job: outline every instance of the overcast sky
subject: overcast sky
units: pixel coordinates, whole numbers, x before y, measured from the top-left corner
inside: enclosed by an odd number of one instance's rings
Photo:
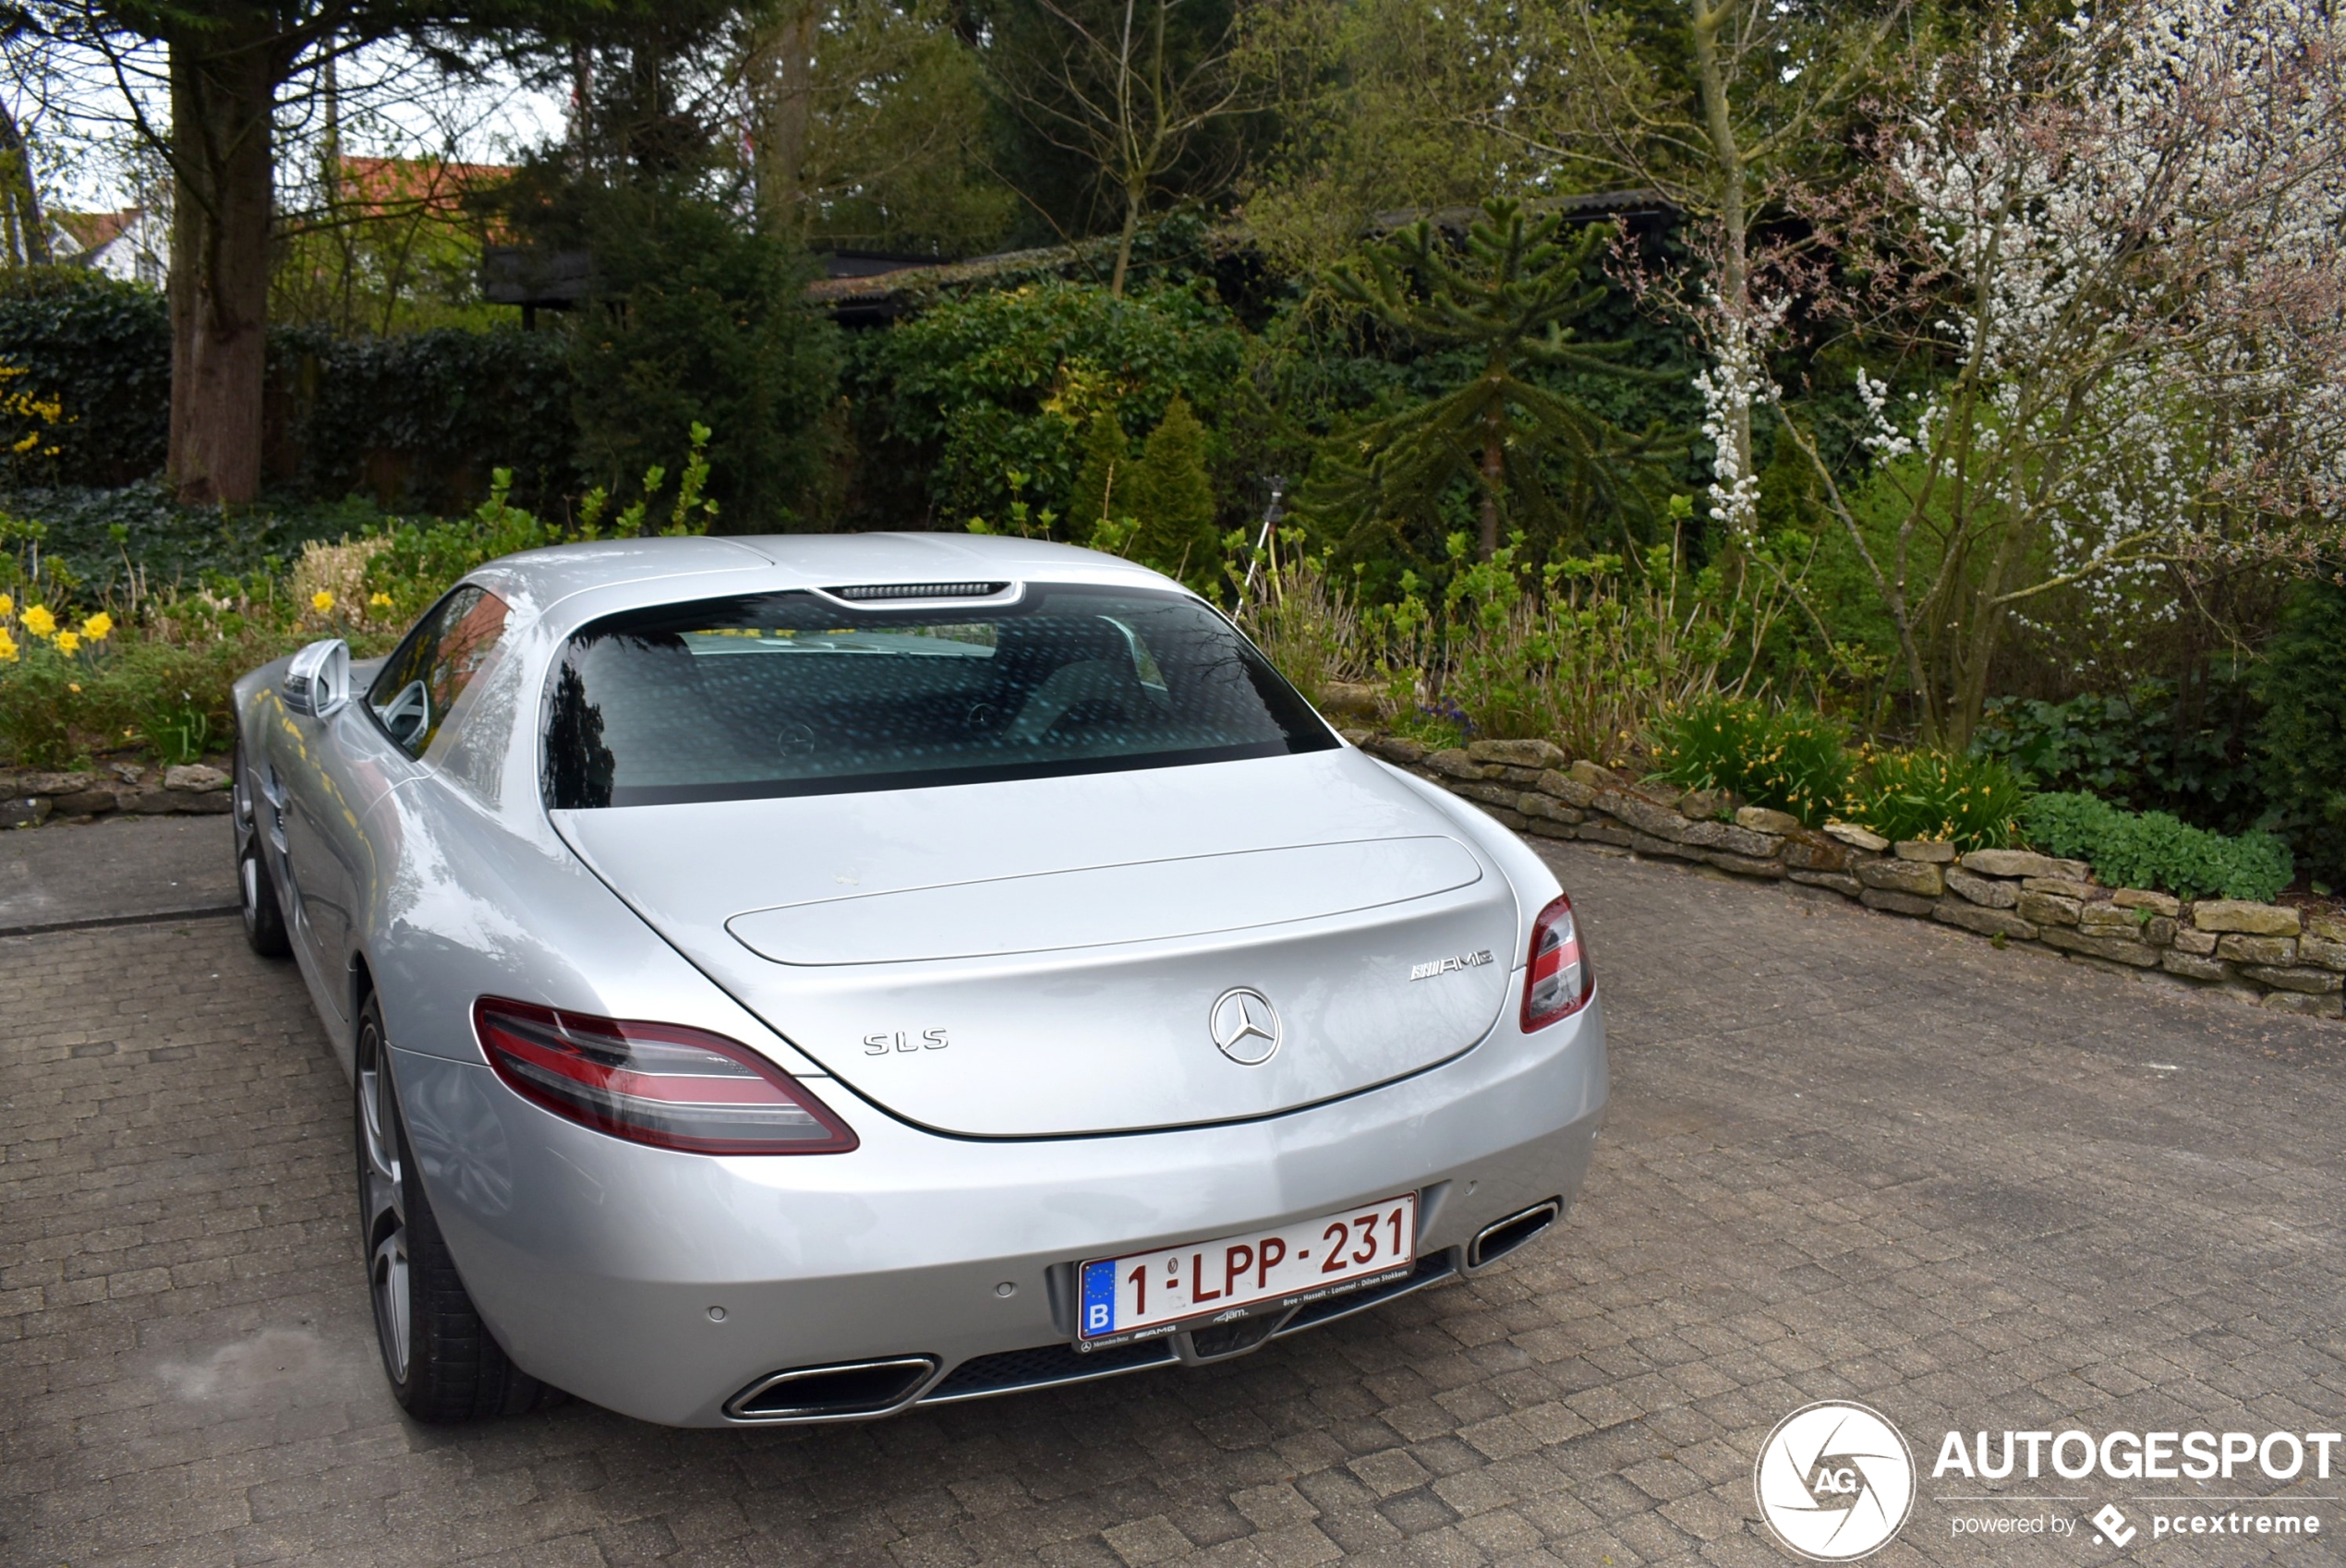
[[[404,47],[384,43],[341,61],[345,154],[410,156],[448,152],[464,162],[507,162],[524,150],[563,134],[567,96],[527,88],[502,67],[476,79],[445,78]],[[162,54],[159,49],[131,61],[121,77],[95,55],[32,58],[11,53],[2,90],[36,149],[44,201],[66,210],[109,211],[135,202],[142,171],[132,104],[157,129],[168,124]],[[290,85],[278,152],[282,182],[323,126],[316,101],[298,102],[314,88],[314,74]]]

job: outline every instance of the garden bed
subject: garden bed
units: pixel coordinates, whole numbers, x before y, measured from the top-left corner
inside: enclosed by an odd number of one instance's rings
[[[2273,1010],[2338,1019],[2346,988],[2346,915],[2334,908],[2222,899],[2181,899],[2157,890],[2106,887],[2086,862],[2012,848],[1958,851],[1953,844],[1929,840],[1891,841],[1865,828],[1837,822],[1811,829],[1784,812],[1743,804],[1730,793],[1638,782],[1542,741],[1483,741],[1439,751],[1404,737],[1353,730],[1347,735],[1365,750],[1474,802],[1518,834],[1612,845],[1642,855],[1702,864],[1741,878],[1819,887],[1885,914],[1928,919],[1983,936],[1999,947],[2023,944],[2062,953],[2073,960],[2222,991]]]

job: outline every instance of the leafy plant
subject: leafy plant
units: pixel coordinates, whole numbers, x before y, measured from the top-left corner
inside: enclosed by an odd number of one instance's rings
[[[57,768],[68,763],[76,752],[76,742],[70,720],[76,707],[76,673],[61,661],[33,655],[0,661],[0,756],[23,766]]]
[[[2255,685],[2267,708],[2257,740],[2264,785],[2286,832],[2299,847],[2315,873],[2333,883],[2346,883],[2346,584],[2316,577],[2295,586],[2279,629],[2267,645]]]
[[[2235,831],[2255,824],[2266,800],[2245,735],[2250,705],[2240,674],[2220,663],[2211,669],[2199,700],[2189,713],[2180,712],[2174,681],[2146,678],[2116,695],[2087,692],[2060,702],[2011,698],[1990,698],[1970,750],[2004,759],[2036,789],[2090,792],[2133,809],[2161,809],[2212,830]]]
[[[1334,681],[1365,681],[1375,670],[1363,632],[1360,605],[1342,580],[1330,572],[1325,558],[1306,552],[1300,529],[1285,529],[1268,542],[1264,560],[1255,565],[1254,582],[1249,589],[1245,561],[1235,562],[1230,573],[1241,596],[1239,609],[1240,626],[1278,669],[1315,705],[1324,705]]]
[[[2023,809],[2022,825],[2028,841],[2054,855],[2087,861],[2103,882],[2121,887],[2163,889],[2185,899],[2216,896],[2267,902],[2291,882],[2294,864],[2288,844],[2267,832],[2224,836],[2195,828],[2163,812],[2130,813],[2088,794],[2058,792],[2035,796]]]
[[[1861,774],[1843,809],[1850,818],[1892,839],[1933,839],[1951,842],[1963,850],[2003,847],[2012,842],[2018,814],[2029,795],[2014,770],[1997,759],[1919,750],[1879,754]]]
[[[1779,711],[1753,699],[1718,694],[1672,712],[1657,728],[1656,771],[1663,779],[1691,789],[1729,790],[1751,803],[1782,810],[1812,826],[1841,809],[1853,786],[1853,764],[1841,725],[1808,710],[1790,706]]]

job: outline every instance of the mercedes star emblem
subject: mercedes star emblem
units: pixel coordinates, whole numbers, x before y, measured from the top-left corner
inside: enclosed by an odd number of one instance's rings
[[[1208,1018],[1213,1041],[1225,1055],[1242,1066],[1257,1066],[1268,1061],[1278,1050],[1282,1038],[1282,1026],[1275,1007],[1260,991],[1240,985],[1226,991],[1215,1002]]]

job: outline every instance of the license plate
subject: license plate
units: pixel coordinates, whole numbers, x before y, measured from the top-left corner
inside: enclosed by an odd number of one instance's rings
[[[1313,1301],[1404,1273],[1415,1260],[1416,1194],[1411,1193],[1264,1231],[1082,1263],[1079,1272],[1079,1349],[1094,1349],[1172,1332],[1187,1324],[1226,1321]]]

